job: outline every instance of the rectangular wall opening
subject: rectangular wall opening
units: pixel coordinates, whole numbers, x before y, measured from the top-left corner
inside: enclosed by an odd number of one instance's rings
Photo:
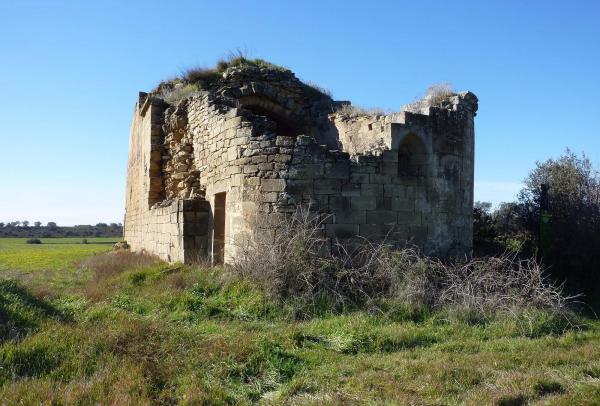
[[[226,192],[215,194],[214,205],[213,245],[213,264],[224,264],[225,233],[225,224],[226,226],[225,218],[226,214],[225,210],[226,204]]]

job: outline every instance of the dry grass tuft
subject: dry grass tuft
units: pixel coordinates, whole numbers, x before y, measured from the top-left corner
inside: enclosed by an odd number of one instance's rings
[[[441,107],[442,103],[450,96],[456,95],[456,92],[450,83],[442,83],[438,84],[435,84],[429,87],[423,97],[411,103],[405,105],[401,107],[401,111],[406,111],[419,114],[428,114],[429,107]]]
[[[384,116],[390,114],[383,109],[379,108],[365,108],[349,104],[345,104],[336,109],[335,113],[340,115],[341,117],[354,118],[368,116]]]
[[[186,98],[199,91],[199,87],[196,83],[182,84],[184,83],[179,83],[172,86],[163,86],[157,94],[157,96],[161,98],[165,101],[170,104],[176,104],[180,101]]]
[[[126,270],[158,264],[160,261],[157,257],[149,254],[144,251],[140,253],[122,250],[99,254],[89,257],[80,264],[81,269],[92,271],[93,275],[86,288],[86,295],[93,300],[97,300],[108,293],[104,282],[113,276]]]
[[[93,271],[96,278],[103,279],[127,269],[157,264],[160,260],[155,256],[144,251],[140,252],[122,251],[114,251],[91,256],[80,263],[80,268]]]

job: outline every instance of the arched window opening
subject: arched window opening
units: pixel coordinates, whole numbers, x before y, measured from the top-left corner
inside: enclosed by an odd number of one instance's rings
[[[290,112],[286,109],[265,97],[253,96],[247,96],[239,99],[241,105],[246,109],[257,115],[265,117],[270,121],[275,123],[277,127],[276,130],[277,134],[284,136],[295,136],[303,133],[302,129],[289,118]]]
[[[283,136],[295,136],[300,133],[283,117],[263,107],[259,106],[246,106],[244,107],[253,112],[254,114],[265,117],[276,124],[276,133]]]
[[[424,144],[421,139],[413,134],[409,134],[404,139],[399,146],[398,157],[398,175],[404,177],[418,178],[426,176],[428,171],[429,157]]]

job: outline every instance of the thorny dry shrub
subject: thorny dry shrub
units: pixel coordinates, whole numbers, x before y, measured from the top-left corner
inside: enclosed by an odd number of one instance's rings
[[[374,243],[362,238],[347,242],[332,242],[324,237],[324,218],[302,206],[294,213],[277,221],[268,216],[258,217],[253,235],[235,243],[238,255],[232,269],[235,273],[256,283],[271,297],[281,300],[292,300],[306,303],[327,301],[343,308],[366,304],[372,307],[382,298],[400,304],[423,307],[432,310],[450,309],[482,316],[500,313],[515,314],[527,309],[538,309],[565,313],[572,298],[564,296],[560,287],[553,285],[546,277],[542,266],[534,260],[520,260],[510,255],[448,263],[419,254],[417,250],[409,248],[394,250],[386,241]]]
[[[325,298],[334,300],[338,304],[347,304],[351,302],[359,302],[369,299],[371,294],[384,288],[380,283],[375,259],[378,248],[374,246],[372,251],[364,250],[349,252],[347,247],[337,244],[332,248],[339,251],[337,255],[332,255],[329,241],[323,237],[323,216],[300,207],[293,215],[282,217],[279,221],[273,220],[273,216],[259,216],[255,221],[253,235],[236,241],[237,254],[232,269],[235,273],[259,285],[269,297],[280,299],[292,298],[305,301],[318,300]]]
[[[497,257],[481,258],[445,264],[439,260],[423,256],[413,249],[406,249],[395,252],[387,251],[380,263],[385,270],[381,271],[392,278],[389,295],[400,301],[410,304],[424,305],[429,308],[450,308],[482,315],[499,312],[516,313],[523,309],[537,309],[557,311],[566,311],[569,303],[575,298],[564,296],[561,288],[553,284],[546,275],[542,266],[534,260],[520,260],[513,254],[507,254]]]

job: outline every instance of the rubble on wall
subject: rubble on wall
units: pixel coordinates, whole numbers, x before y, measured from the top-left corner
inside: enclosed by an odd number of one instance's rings
[[[412,113],[347,115],[337,109],[348,102],[335,102],[327,95],[302,83],[289,70],[250,65],[230,67],[209,84],[196,84],[190,88],[199,89],[165,106],[157,94],[146,99],[154,102],[148,115],[139,103],[132,126],[132,150],[144,151],[144,143],[151,142],[160,152],[160,160],[151,154],[140,160],[130,158],[125,236],[134,249],[144,248],[170,258],[186,258],[183,250],[210,255],[211,211],[215,194],[226,193],[227,214],[226,235],[231,240],[252,227],[250,218],[258,213],[276,216],[292,212],[298,204],[309,205],[326,216],[325,235],[333,240],[356,237],[386,238],[401,244],[416,244],[427,252],[442,256],[466,254],[471,248],[473,172],[473,118],[477,109],[477,99],[471,92],[449,95],[427,109],[427,114]],[[144,158],[154,170],[151,179],[160,179],[162,190],[148,191],[138,179],[144,172]],[[149,206],[143,201],[147,193],[162,197],[162,201]],[[178,206],[178,202],[200,202],[204,214],[194,214],[196,205]],[[235,256],[235,244],[225,242],[225,258]],[[145,128],[160,128],[160,135],[146,133]]]
[[[170,108],[165,111],[165,121],[163,125],[164,139],[162,157],[163,182],[166,200],[203,198],[205,190],[200,183],[200,172],[195,164],[193,154],[193,141],[192,136],[187,127],[188,122],[187,111],[187,99]]]

